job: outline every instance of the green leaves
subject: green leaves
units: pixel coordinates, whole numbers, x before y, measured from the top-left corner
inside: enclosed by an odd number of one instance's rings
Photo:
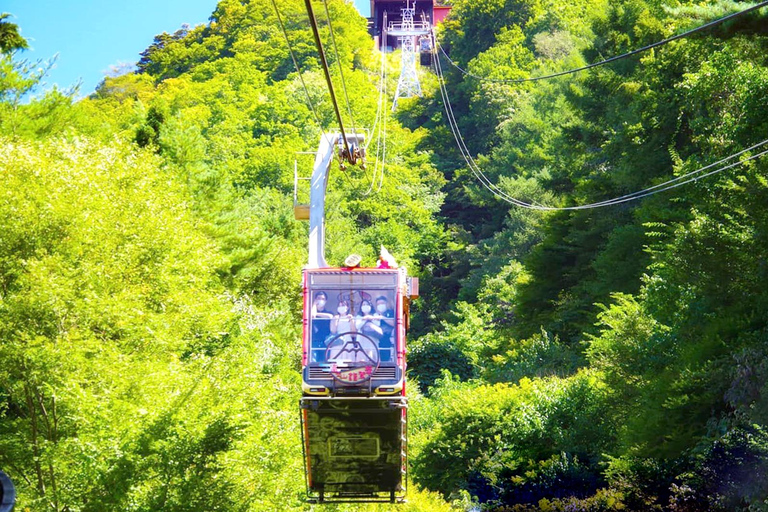
[[[295,407],[299,394],[300,270],[306,259],[306,227],[291,215],[295,152],[313,150],[321,132],[336,125],[301,1],[279,2],[321,128],[313,117],[268,0],[223,0],[208,25],[160,35],[141,57],[140,73],[105,79],[93,96],[73,104],[70,94],[52,91],[25,104],[20,99],[39,84],[46,67],[17,61],[11,50],[0,61],[0,427],[0,463],[20,485],[23,508],[33,510],[302,510],[301,449]],[[442,121],[434,77],[424,72],[425,99],[408,101],[388,123],[384,180],[374,174],[376,145],[368,147],[368,168],[331,173],[328,202],[328,260],[336,264],[353,251],[372,264],[382,243],[422,281],[423,300],[416,306],[409,365],[428,398],[410,386],[413,471],[415,481],[467,507],[486,505],[525,510],[718,509],[765,500],[764,478],[750,480],[739,467],[763,469],[768,375],[766,342],[768,225],[766,165],[760,159],[659,195],[600,210],[548,214],[512,209],[478,185],[459,159]],[[486,175],[508,194],[532,202],[568,206],[620,196],[685,174],[768,137],[766,43],[756,15],[742,25],[680,41],[639,57],[562,79],[519,85],[484,83],[449,72],[448,85],[460,126]],[[496,0],[488,2],[458,1],[441,34],[447,50],[474,74],[499,79],[523,78],[576,67],[649,43],[739,6],[727,2],[665,10],[658,2],[586,0],[571,2]],[[377,114],[378,65],[362,20],[349,2],[328,1],[357,128],[372,126]],[[410,490],[410,510],[440,510],[448,506],[437,496]],[[19,32],[0,15],[0,34]],[[299,161],[299,174],[308,176],[311,156]],[[397,62],[385,56],[392,83]]]
[[[437,114],[412,109],[431,131],[428,140],[448,181],[444,215],[453,223],[456,245],[432,260],[435,278],[424,284],[450,296],[452,308],[430,308],[436,320],[446,319],[440,332],[421,337],[412,370],[431,383],[427,424],[447,423],[418,456],[416,475],[443,492],[458,485],[486,503],[503,503],[515,510],[562,510],[571,505],[591,510],[632,509],[706,510],[732,499],[765,499],[751,482],[740,484],[695,482],[686,472],[695,463],[689,454],[713,449],[720,441],[741,436],[745,424],[765,422],[765,369],[759,361],[764,353],[766,299],[762,284],[766,277],[765,162],[756,160],[643,199],[596,210],[531,215],[501,204],[457,164],[448,132],[443,134]],[[520,85],[490,83],[445,71],[459,126],[485,174],[511,196],[548,205],[571,206],[622,196],[691,172],[766,139],[765,37],[753,33],[760,17],[756,15],[731,26],[687,38],[646,53],[565,78]],[[457,4],[440,34],[448,52],[474,74],[496,79],[532,76],[573,68],[643,46],[744,7],[724,1],[701,7],[685,2],[671,9],[656,2],[632,1],[533,5],[528,18],[511,19],[526,10],[504,10],[510,3]],[[587,394],[605,392],[599,409],[615,429],[604,440],[605,453],[570,464],[542,450],[530,465],[494,438],[517,439],[519,426],[503,429],[501,416],[492,421],[472,405],[485,381],[515,383],[533,377],[532,386],[570,386],[582,372],[596,372]],[[487,345],[479,351],[480,379],[465,385],[434,375],[439,364],[468,367],[457,339],[483,339]],[[586,474],[609,476],[590,499],[551,500],[582,467]],[[519,398],[520,409],[552,412],[531,394]],[[620,478],[596,465],[602,459],[630,466]],[[452,315],[457,305],[481,312],[479,324]],[[736,452],[728,452],[725,473],[740,465]],[[557,483],[546,484],[550,467],[560,467]],[[578,436],[562,441],[566,452],[579,444]],[[594,434],[593,425],[583,424],[573,431]],[[493,35],[476,27],[481,19],[493,28]],[[549,487],[538,503],[537,486]],[[425,346],[443,359],[425,357]],[[472,451],[472,443],[483,443],[481,453]],[[505,403],[510,415],[524,414]],[[723,485],[722,495],[706,486]],[[551,426],[541,436],[560,432]],[[576,420],[563,413],[563,424]]]
[[[19,483],[21,508],[36,510],[172,510],[295,510],[303,508],[302,454],[296,405],[300,392],[300,271],[306,260],[306,226],[293,218],[291,199],[294,153],[314,149],[320,134],[276,26],[271,1],[220,2],[210,24],[159,36],[143,56],[139,73],[106,78],[93,95],[74,104],[68,95],[53,91],[22,105],[20,97],[39,83],[39,72],[4,56],[0,64],[0,453],[0,465]],[[413,266],[445,238],[434,217],[442,203],[442,178],[419,146],[422,136],[389,119],[385,180],[367,197],[373,161],[368,171],[332,172],[329,207],[329,261],[339,261],[350,252],[362,253],[372,265],[382,242],[404,263]],[[377,110],[375,61],[363,21],[349,2],[331,1],[329,5],[358,129],[372,125]],[[324,130],[335,124],[300,1],[279,3]],[[440,498],[413,490],[408,511],[446,510]]]
[[[600,451],[611,439],[614,427],[604,415],[606,403],[604,389],[596,375],[584,372],[567,379],[522,379],[518,385],[457,385],[449,381],[442,382],[445,391],[438,389],[429,407],[417,411],[416,426],[423,422],[433,427],[416,435],[415,443],[418,449],[414,462],[414,469],[420,482],[447,495],[457,488],[467,488],[475,494],[483,488],[484,499],[498,499],[505,493],[511,493],[526,480],[537,476],[536,462],[567,451],[587,460],[598,456]]]
[[[20,35],[18,25],[15,24],[8,21],[11,17],[11,13],[0,13],[0,53],[5,54],[21,49],[28,49],[28,42]]]

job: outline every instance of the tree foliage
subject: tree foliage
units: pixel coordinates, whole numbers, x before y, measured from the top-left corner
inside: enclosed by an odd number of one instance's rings
[[[523,212],[502,202],[480,186],[460,160],[443,128],[442,99],[435,93],[412,121],[433,131],[425,141],[446,176],[446,201],[441,212],[456,234],[455,245],[446,247],[425,289],[441,289],[441,303],[428,311],[439,322],[437,332],[424,335],[423,342],[453,353],[448,362],[466,354],[454,335],[469,328],[459,339],[483,338],[478,371],[469,377],[445,365],[458,378],[475,378],[454,393],[443,392],[449,381],[422,379],[441,412],[431,411],[430,420],[450,429],[452,441],[439,436],[420,453],[414,472],[427,486],[447,493],[462,488],[495,510],[744,510],[765,505],[766,493],[746,476],[709,484],[692,476],[704,470],[699,455],[764,426],[764,335],[764,195],[766,164],[762,158],[641,200],[595,210],[548,213]],[[466,76],[442,62],[458,125],[484,173],[506,193],[530,202],[568,206],[601,201],[652,186],[719,160],[765,139],[765,36],[754,28],[766,15],[755,13],[713,30],[590,71],[532,85],[493,83]],[[630,0],[619,2],[573,2],[566,6],[541,1],[528,11],[509,9],[497,16],[498,3],[458,3],[442,30],[442,43],[455,61],[473,74],[497,80],[541,75],[576,67],[631,50],[744,8],[743,3],[715,2],[706,6]],[[575,443],[530,457],[542,465],[521,476],[502,464],[483,466],[483,457],[497,457],[515,443],[492,444],[519,430],[505,422],[521,412],[500,413],[488,402],[476,410],[467,397],[484,395],[488,382],[568,383],[588,370],[603,394],[598,414],[616,429],[602,439],[603,451],[592,458],[576,452]],[[724,475],[736,470],[746,449],[722,450]],[[549,467],[560,467],[566,475],[593,475],[570,489],[565,479],[549,480]],[[460,312],[469,306],[483,312],[475,328]],[[480,19],[487,20],[493,31],[472,30]],[[581,411],[575,402],[563,405],[570,415]],[[419,353],[412,369],[418,374],[423,355]],[[520,402],[535,408],[536,399],[527,396]],[[762,467],[758,455],[750,467]]]
[[[314,149],[321,135],[268,0],[221,0],[207,24],[160,34],[140,56],[137,73],[105,78],[92,95],[75,103],[71,90],[38,91],[48,64],[20,59],[25,42],[7,14],[0,16],[0,462],[17,483],[22,511],[173,510],[305,510],[297,400],[299,392],[300,271],[306,257],[307,228],[292,215],[293,167],[308,175],[312,162],[296,153]],[[478,184],[453,144],[435,78],[426,68],[422,73],[425,97],[404,102],[388,121],[385,176],[379,187],[372,175],[376,146],[369,146],[369,167],[331,173],[327,204],[328,260],[335,265],[353,251],[371,266],[382,243],[421,280],[422,298],[415,306],[408,372],[420,386],[409,386],[412,477],[408,510],[586,511],[629,510],[760,510],[765,509],[768,412],[768,266],[768,163],[755,159],[643,199],[594,210],[540,212],[515,209]],[[758,11],[720,27],[583,73],[527,84],[481,81],[442,64],[458,124],[485,174],[508,195],[559,207],[603,201],[677,178],[768,138],[768,68],[764,13]],[[574,68],[628,51],[744,8],[746,3],[577,0],[458,1],[439,33],[446,52],[470,73],[499,80],[533,77]],[[340,53],[330,52],[334,83],[341,63],[357,126],[372,127],[377,116],[379,58],[387,66],[390,91],[395,87],[398,56],[373,53],[364,21],[347,1],[328,0]],[[278,2],[312,102],[325,130],[336,124],[301,1]],[[321,38],[330,39],[328,23],[321,20]]]
[[[0,53],[6,54],[16,50],[28,48],[28,42],[20,35],[18,25],[14,24],[7,20],[11,17],[10,13],[0,13]]]
[[[320,136],[276,25],[271,2],[220,2],[210,24],[160,36],[142,55],[138,73],[105,78],[93,95],[75,103],[68,93],[54,90],[26,100],[45,72],[11,54],[3,56],[0,79],[0,359],[0,464],[16,481],[22,510],[306,510],[297,404],[299,395],[300,271],[306,259],[307,228],[292,217],[293,153],[313,149]],[[434,215],[440,205],[442,180],[425,153],[414,150],[421,136],[390,121],[388,179],[369,202],[359,199],[370,183],[370,173],[331,174],[329,224],[329,260],[338,262],[351,251],[362,253],[371,265],[382,241],[402,262],[413,263],[442,235]],[[377,62],[366,41],[364,20],[344,1],[329,3],[349,90],[361,122],[369,124],[376,115]],[[292,39],[302,48],[305,76],[325,127],[333,119],[299,2],[282,2]],[[408,510],[446,510],[438,497],[413,490]]]

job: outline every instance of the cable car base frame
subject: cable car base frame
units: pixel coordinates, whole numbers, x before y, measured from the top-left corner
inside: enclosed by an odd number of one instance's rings
[[[407,476],[407,398],[372,397],[363,399],[328,397],[305,397],[300,400],[301,427],[304,439],[302,443],[305,465],[305,477],[309,503],[360,503],[364,502],[405,503],[405,484]]]

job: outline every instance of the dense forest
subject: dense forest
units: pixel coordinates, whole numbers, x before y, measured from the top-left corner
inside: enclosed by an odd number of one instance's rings
[[[311,164],[296,153],[314,150],[324,129],[336,123],[302,1],[277,1],[302,74],[297,74],[270,0],[220,0],[208,24],[159,35],[138,58],[136,72],[105,78],[92,95],[76,100],[76,92],[42,88],[47,63],[26,59],[23,28],[0,16],[0,467],[15,481],[21,511],[228,511],[319,510],[305,502],[298,409],[300,393],[301,269],[307,258],[307,225],[292,217],[294,159],[306,174]],[[421,68],[423,97],[402,100],[387,121],[386,152],[369,147],[369,165],[331,172],[327,217],[328,262],[338,264],[353,251],[373,266],[381,243],[422,282],[409,340],[410,462],[407,505],[332,505],[330,510],[475,511],[768,511],[768,161],[741,153],[742,164],[648,197],[592,209],[531,210],[514,206],[480,184],[455,144],[435,68]],[[454,0],[451,15],[438,29],[445,88],[468,149],[498,191],[527,202],[565,208],[608,200],[663,183],[768,140],[768,10],[763,9],[626,59],[550,80],[511,82],[579,67],[665,39],[755,4],[733,1],[649,0]],[[381,88],[395,91],[400,55],[374,52],[365,19],[344,0],[327,0],[339,53],[329,53],[336,82],[340,63],[357,125],[373,127]],[[371,181],[375,155],[387,155],[381,187]],[[302,77],[320,120],[316,120],[304,94]],[[329,41],[329,23],[320,17],[321,36]]]

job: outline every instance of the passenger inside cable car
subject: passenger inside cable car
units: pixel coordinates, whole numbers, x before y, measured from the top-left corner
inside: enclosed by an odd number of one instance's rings
[[[342,299],[338,302],[337,310],[337,314],[334,315],[331,321],[330,328],[331,334],[341,334],[344,341],[352,341],[352,333],[356,332],[355,321],[354,316],[351,314],[349,301]]]
[[[324,357],[325,343],[331,333],[331,321],[334,316],[325,309],[327,302],[327,294],[323,291],[316,292],[311,314],[312,314],[312,335],[313,361],[318,362],[322,362]]]
[[[383,296],[379,296],[376,301],[378,310],[374,311],[370,300],[363,300],[358,316],[356,318],[356,326],[358,331],[375,341],[379,349],[381,361],[391,361],[392,333],[394,329],[394,313],[387,305],[387,298]]]
[[[379,344],[382,362],[392,361],[393,335],[395,323],[394,316],[394,312],[389,305],[389,299],[385,296],[379,296],[376,300],[376,311],[379,323],[379,327],[382,332],[379,340]]]

